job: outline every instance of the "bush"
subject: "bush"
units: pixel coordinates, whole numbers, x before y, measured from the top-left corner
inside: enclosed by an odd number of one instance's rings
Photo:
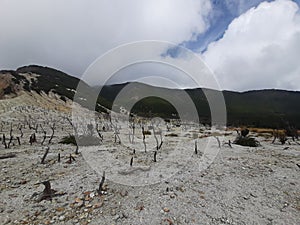
[[[142,133],[145,135],[151,135],[151,131],[147,130],[146,130]]]
[[[71,135],[63,137],[61,141],[58,143],[63,144],[68,144],[77,145],[76,140],[74,135]]]
[[[171,134],[167,134],[164,136],[171,137],[178,137],[178,134],[174,133],[169,133]]]
[[[252,137],[248,137],[238,136],[234,142],[233,143],[238,145],[252,147],[256,147],[260,146],[260,143]]]
[[[82,146],[88,146],[99,145],[100,143],[100,139],[97,137],[93,136],[89,136],[85,135],[85,136],[82,135],[80,136],[76,139],[74,135],[70,135],[62,138],[62,140],[58,143],[64,144],[68,144],[77,145],[77,141],[79,142],[78,144]]]

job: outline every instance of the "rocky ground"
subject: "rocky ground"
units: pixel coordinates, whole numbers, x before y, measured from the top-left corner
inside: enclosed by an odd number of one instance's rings
[[[37,142],[31,145],[27,142],[32,131],[25,128],[21,146],[16,142],[8,149],[4,149],[4,145],[0,144],[0,156],[13,152],[17,157],[0,159],[1,166],[0,177],[0,224],[300,224],[300,146],[294,142],[284,145],[277,143],[271,144],[272,138],[260,136],[252,133],[260,142],[262,146],[254,148],[235,145],[231,148],[223,143],[235,139],[236,133],[227,132],[219,148],[217,140],[209,134],[209,130],[200,130],[192,127],[184,128],[174,127],[163,135],[164,142],[157,155],[157,163],[152,160],[156,142],[153,135],[145,136],[148,148],[145,153],[141,134],[136,134],[136,145],[127,144],[128,130],[125,123],[120,130],[121,144],[114,142],[114,134],[112,130],[103,131],[104,142],[95,147],[79,147],[79,155],[75,154],[75,146],[71,145],[59,144],[61,137],[69,134],[72,128],[62,121],[56,125],[56,131],[52,142],[41,145],[42,131],[37,131]],[[21,121],[21,114],[15,109],[2,114],[3,127],[0,133],[9,136],[9,119]],[[50,180],[51,188],[57,191],[51,200],[37,201],[45,186],[39,182]],[[218,152],[217,156],[203,169],[201,164],[209,152]],[[105,173],[104,191],[99,194],[97,190],[104,170]],[[37,115],[42,120],[45,111],[35,109],[30,115]],[[49,151],[44,164],[40,162],[48,145]],[[194,151],[194,143],[197,139],[198,155]],[[45,128],[52,122],[41,122]],[[75,160],[69,161],[71,153]],[[133,156],[133,165],[130,167],[130,161]],[[58,163],[58,152],[62,157]],[[182,144],[178,151],[178,141]],[[19,131],[14,129],[15,137]],[[51,132],[48,126],[47,135]],[[165,136],[168,132],[174,135]]]

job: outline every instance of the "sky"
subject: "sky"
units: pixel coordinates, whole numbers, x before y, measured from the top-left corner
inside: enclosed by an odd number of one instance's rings
[[[165,49],[156,48],[155,56],[172,58],[175,63],[185,60],[178,49],[186,48],[202,60],[212,73],[222,90],[246,91],[256,89],[283,89],[300,91],[300,0],[276,0],[272,1],[252,0],[88,0],[0,0],[0,69],[14,69],[26,65],[34,64],[52,67],[83,79],[88,69],[101,57],[121,45],[148,40],[155,40],[172,43],[169,48]],[[111,82],[121,82],[138,79],[145,74],[149,77],[154,75],[175,80],[180,88],[192,87],[196,86],[182,71],[157,63],[147,62],[128,66],[116,73]],[[163,86],[160,79],[155,80],[146,79],[148,83]],[[98,78],[94,77],[91,81],[96,84]],[[100,70],[98,76],[102,76]]]

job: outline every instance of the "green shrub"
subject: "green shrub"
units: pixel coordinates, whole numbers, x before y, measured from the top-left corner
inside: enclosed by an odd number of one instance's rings
[[[78,141],[78,144],[82,146],[88,146],[99,145],[100,143],[100,139],[98,137],[85,135],[86,136],[81,135],[80,137],[79,135],[77,139],[76,139],[74,135],[70,135],[62,138],[62,140],[58,143],[64,144],[68,144],[77,145],[77,141]]]
[[[147,130],[146,130],[142,133],[145,135],[151,135],[151,131]]]
[[[178,134],[174,133],[169,133],[171,134],[167,134],[164,136],[171,137],[178,137]]]
[[[70,136],[66,136],[62,138],[62,140],[58,143],[63,144],[69,144],[76,145],[76,140],[74,135],[68,135]]]
[[[233,143],[238,145],[252,147],[256,147],[260,146],[260,144],[256,139],[252,137],[248,137],[238,136],[234,142]]]

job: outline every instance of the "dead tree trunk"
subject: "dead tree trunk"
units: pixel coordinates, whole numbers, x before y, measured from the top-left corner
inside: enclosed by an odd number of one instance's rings
[[[46,131],[44,131],[43,139],[41,143],[41,145],[43,145],[46,139]]]
[[[217,140],[219,148],[221,148],[221,144],[219,138],[216,136],[213,137]]]
[[[50,138],[48,142],[50,144],[53,138],[55,131],[55,123],[53,123],[53,125],[51,127],[52,133]]]
[[[36,142],[36,136],[34,132],[30,137],[29,141],[30,145],[31,145]]]
[[[10,136],[10,139],[8,144],[8,148],[10,148],[11,142],[12,144],[13,136]]]
[[[17,137],[18,144],[21,145],[20,138],[21,137]]]
[[[22,125],[19,126],[20,135],[21,139],[23,136]]]
[[[132,157],[130,161],[130,166],[132,166],[133,165],[133,161],[134,157]]]
[[[103,141],[103,136],[100,131],[99,126],[100,125],[96,124],[96,130],[99,137],[101,141],[102,143]]]
[[[142,126],[143,142],[145,151],[145,153],[147,149],[146,148],[145,134],[144,126]]]
[[[78,152],[79,148],[79,147],[77,143],[76,142],[76,147],[75,154],[78,155],[79,154],[79,150]]]
[[[97,191],[98,194],[101,195],[103,194],[103,187],[105,180],[105,172],[104,170],[102,178],[99,185],[99,189]]]
[[[41,161],[41,164],[44,164],[46,158],[48,153],[49,153],[49,147],[47,147],[45,152]]]
[[[9,154],[0,155],[0,159],[4,159],[17,157],[16,156],[16,154],[12,153],[7,153]]]
[[[4,146],[6,150],[7,148],[6,139],[5,134],[3,134],[3,138],[2,143]]]

